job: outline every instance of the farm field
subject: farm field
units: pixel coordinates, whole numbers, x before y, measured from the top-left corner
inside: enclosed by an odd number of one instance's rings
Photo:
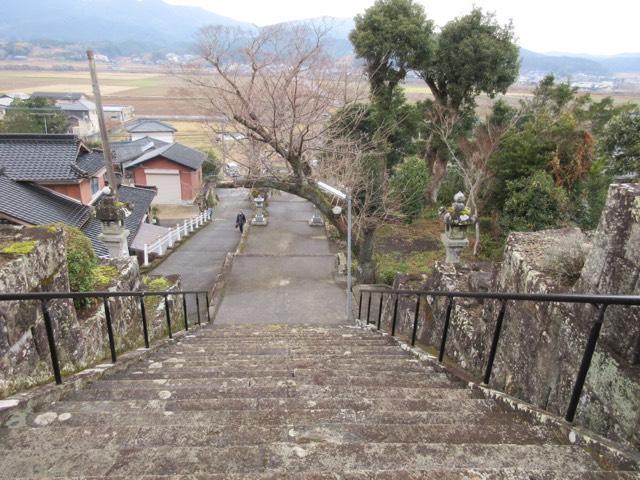
[[[155,116],[197,116],[205,114],[200,106],[202,99],[189,95],[189,89],[183,80],[166,71],[151,69],[147,71],[118,71],[106,70],[99,64],[98,73],[105,104],[128,104],[133,105],[138,115]],[[92,92],[89,71],[25,70],[0,70],[0,93],[20,92],[29,94],[35,91],[61,92],[82,92],[91,97]],[[410,80],[403,86],[408,99],[413,102],[426,99],[431,96],[425,84],[418,80]],[[504,97],[509,104],[516,105],[521,100],[531,96],[532,92],[524,89],[512,89]],[[640,92],[611,95],[619,102],[633,102],[640,103]],[[485,95],[478,98],[478,104],[481,114],[488,111],[493,101]],[[598,99],[608,95],[596,93],[591,96]]]

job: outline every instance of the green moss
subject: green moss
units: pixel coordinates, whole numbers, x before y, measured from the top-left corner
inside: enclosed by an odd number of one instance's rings
[[[108,265],[99,265],[94,268],[92,273],[94,280],[94,289],[99,290],[105,288],[113,282],[118,277],[119,273],[118,269],[114,266]]]
[[[153,278],[149,277],[144,277],[144,283],[148,290],[155,291],[162,291],[166,290],[172,286],[172,284],[167,278],[163,277],[157,277]]]
[[[16,242],[2,248],[2,253],[17,255],[25,255],[31,253],[36,247],[36,241],[32,240],[26,240],[28,241]]]

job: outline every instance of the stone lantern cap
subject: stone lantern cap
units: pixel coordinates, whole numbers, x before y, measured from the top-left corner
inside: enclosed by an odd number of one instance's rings
[[[447,208],[441,207],[439,212],[444,223],[448,226],[467,226],[475,223],[476,219],[471,213],[470,209],[466,205],[466,198],[463,192],[459,192],[454,195],[452,205]]]
[[[125,208],[126,204],[117,201],[114,195],[110,193],[104,196],[99,202],[95,208],[95,214],[97,219],[103,222],[119,222],[123,221],[126,215]]]

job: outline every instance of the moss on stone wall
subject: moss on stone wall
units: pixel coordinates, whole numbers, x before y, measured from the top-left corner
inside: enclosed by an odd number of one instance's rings
[[[8,245],[2,247],[2,253],[17,255],[26,255],[32,252],[36,247],[36,241],[32,240],[26,240],[28,241],[15,242]]]
[[[92,274],[93,279],[94,283],[94,289],[99,290],[103,289],[107,287],[114,281],[118,278],[119,274],[118,270],[115,266],[109,265],[98,265],[93,269]]]

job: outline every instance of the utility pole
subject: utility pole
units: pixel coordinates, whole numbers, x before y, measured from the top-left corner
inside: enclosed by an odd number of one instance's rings
[[[109,184],[113,195],[115,195],[116,201],[118,198],[118,187],[116,179],[108,137],[108,133],[105,125],[103,109],[99,84],[96,69],[94,55],[93,51],[90,48],[87,52],[94,96],[97,109],[100,131],[103,148],[103,152]]]

